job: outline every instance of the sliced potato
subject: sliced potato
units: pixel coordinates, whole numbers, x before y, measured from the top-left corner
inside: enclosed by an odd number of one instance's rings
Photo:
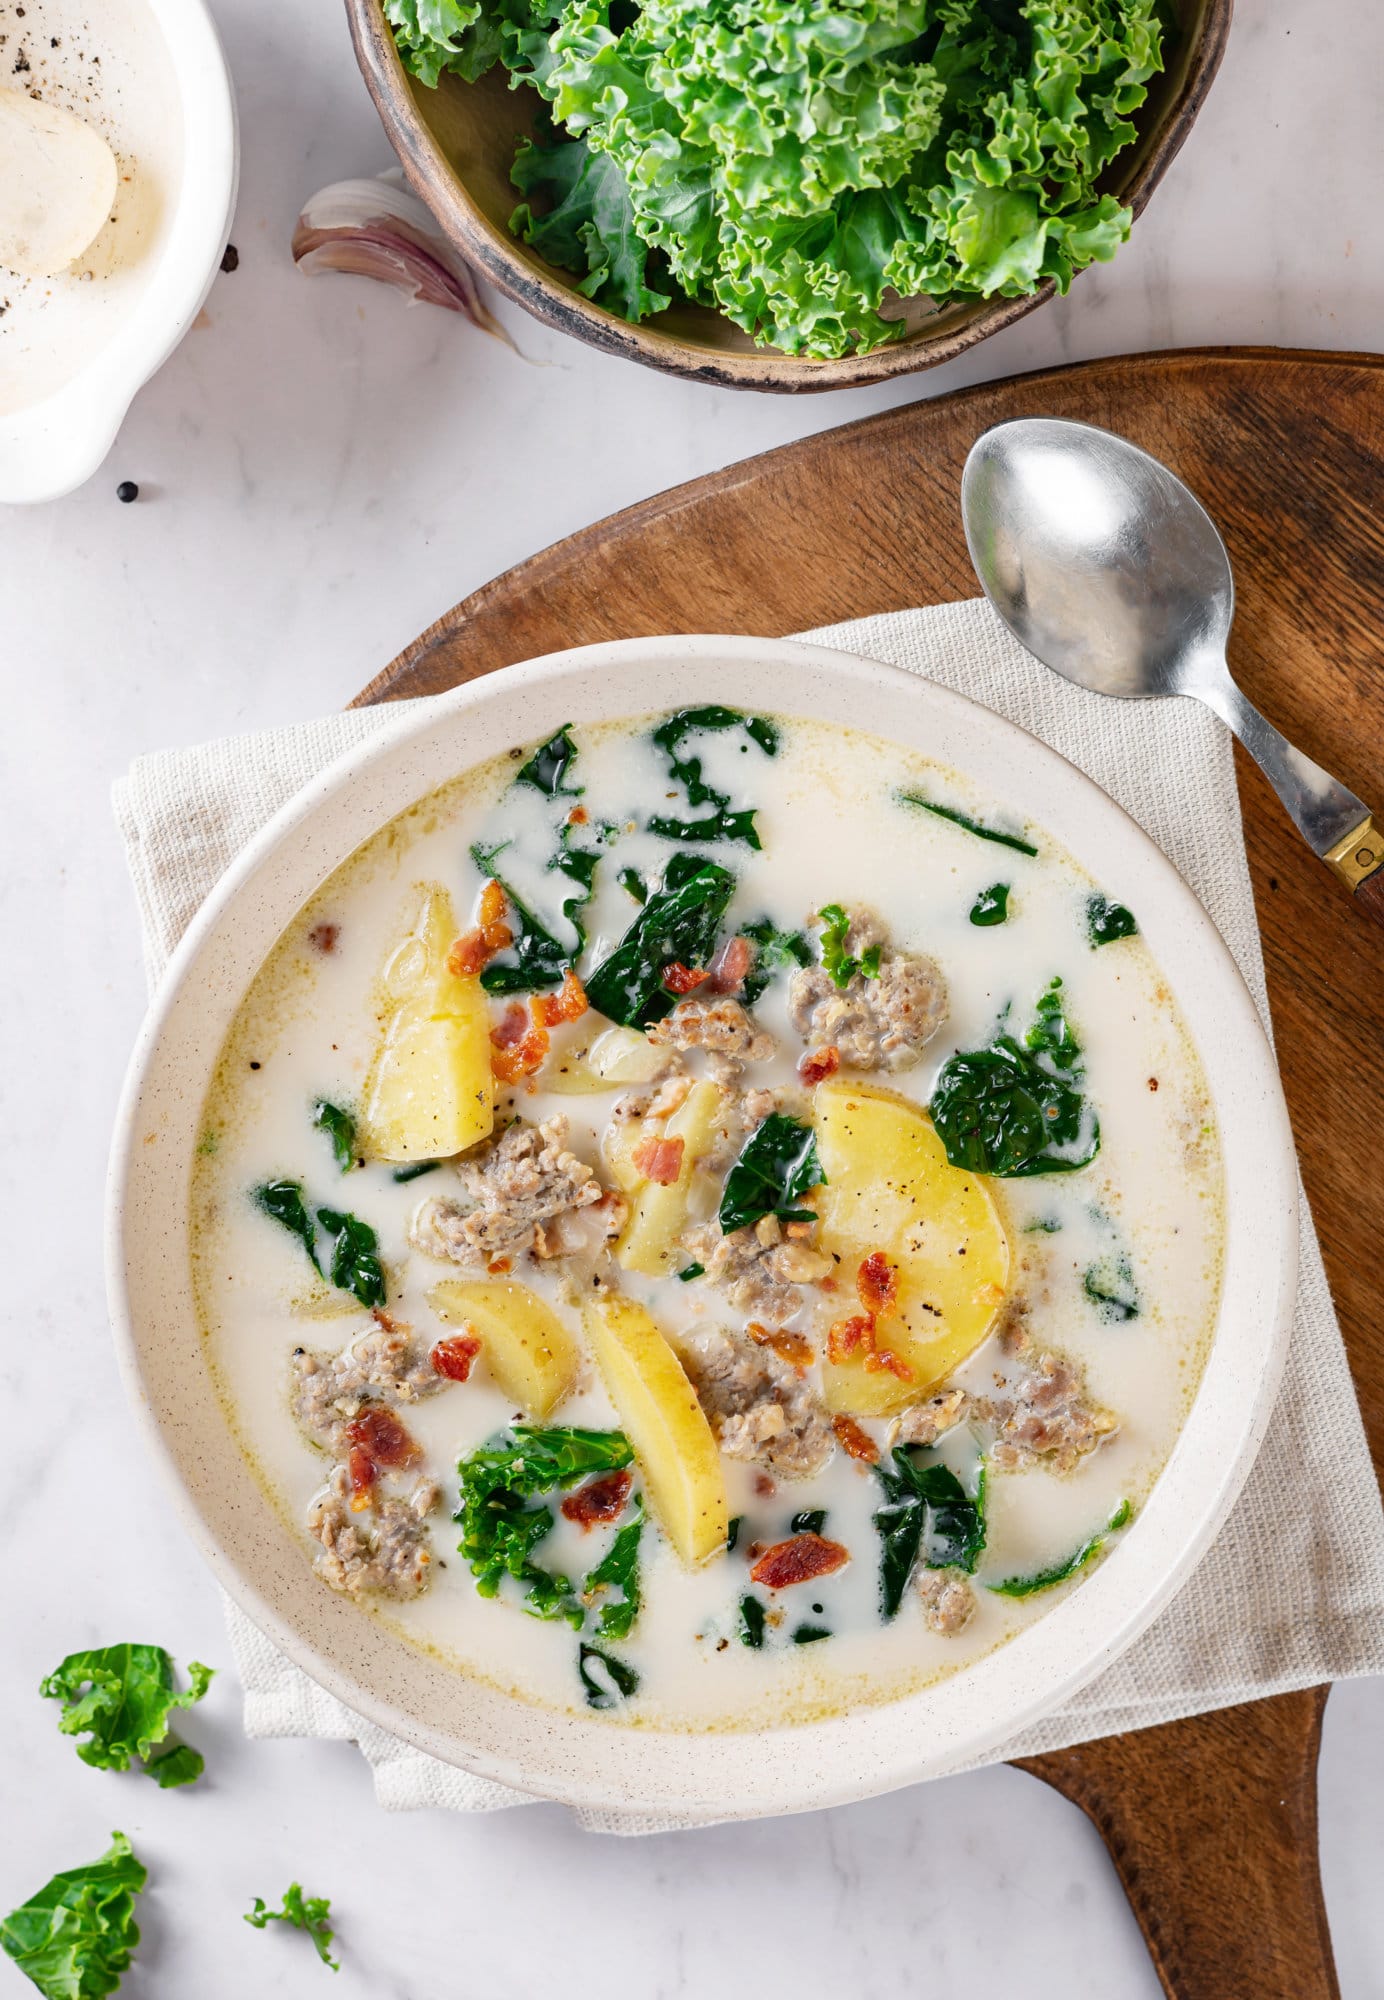
[[[643,1136],[643,1126],[636,1120],[613,1122],[608,1125],[601,1141],[601,1154],[611,1179],[617,1188],[627,1195],[635,1195],[644,1184],[644,1178],[633,1163],[632,1154]]]
[[[869,1371],[858,1354],[836,1364],[824,1362],[824,1392],[830,1410],[855,1414],[881,1415],[928,1395],[970,1355],[991,1330],[1004,1299],[1010,1259],[1008,1239],[992,1198],[980,1177],[951,1166],[926,1112],[915,1103],[881,1088],[833,1080],[814,1092],[812,1119],[827,1183],[810,1198],[821,1218],[821,1247],[840,1258],[842,1291],[852,1287],[842,1314],[858,1311],[852,1286],[860,1263],[870,1253],[882,1250],[899,1269],[898,1309],[878,1321],[877,1343],[900,1357],[914,1372],[907,1382],[888,1370]]]
[[[604,1380],[642,1471],[651,1507],[678,1554],[689,1564],[699,1564],[724,1546],[728,1530],[728,1505],[721,1459],[711,1428],[680,1360],[643,1305],[614,1293],[590,1299],[583,1309],[584,1324]]]
[[[440,884],[424,884],[412,925],[385,965],[382,980],[387,1011],[380,1043],[366,1086],[360,1132],[366,1152],[376,1157],[403,1162],[450,1157],[483,1140],[492,1130],[494,1097],[488,1004],[478,978],[450,973],[446,958],[458,933],[451,898]]]
[[[470,1327],[482,1340],[482,1355],[499,1388],[535,1422],[543,1422],[574,1388],[582,1362],[577,1342],[548,1303],[529,1287],[512,1280],[444,1280],[429,1288],[429,1305],[444,1324]]]
[[[685,1141],[679,1179],[666,1185],[645,1179],[628,1159],[634,1179],[623,1187],[634,1196],[631,1216],[615,1252],[621,1267],[649,1276],[666,1275],[681,1256],[678,1240],[687,1222],[691,1184],[698,1160],[711,1149],[720,1121],[725,1097],[719,1086],[708,1079],[696,1082],[681,1106],[665,1122],[657,1136]],[[630,1151],[642,1135],[636,1127]]]

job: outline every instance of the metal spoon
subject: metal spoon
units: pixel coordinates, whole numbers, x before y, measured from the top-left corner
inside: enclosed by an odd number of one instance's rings
[[[1191,492],[1161,463],[1119,436],[1077,422],[1035,418],[1004,422],[982,435],[967,457],[960,498],[969,551],[986,596],[1021,644],[1055,672],[1097,693],[1124,699],[1179,695],[1201,699],[1230,727],[1261,767],[1308,845],[1350,888],[1373,919],[1384,924],[1384,826],[1377,830],[1365,803],[1285,739],[1245,697],[1228,672],[1226,645],[1235,605],[1228,553],[1215,526]]]

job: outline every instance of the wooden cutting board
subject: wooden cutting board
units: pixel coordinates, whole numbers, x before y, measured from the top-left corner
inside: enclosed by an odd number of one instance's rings
[[[1226,534],[1239,598],[1230,662],[1246,691],[1298,744],[1378,809],[1384,798],[1384,360],[1264,350],[1213,350],[1120,358],[993,383],[853,423],[672,490],[555,545],[473,593],[422,635],[358,697],[364,703],[437,692],[506,664],[571,645],[633,635],[702,631],[782,635],[871,613],[976,595],[957,508],[965,453],[983,428],[1010,417],[1039,414],[1079,418],[1125,434],[1167,462],[1191,485]],[[1315,1772],[1325,1688],[1036,1757],[1023,1765],[1081,1805],[1105,1837],[1168,1993],[1178,2000],[1324,2000],[1338,1994],[1317,1867]],[[1375,1166],[1384,1095],[1384,932],[1361,915],[1299,840],[1259,772],[1237,752],[1237,768],[1279,1054],[1305,1176],[1378,1468],[1384,1448],[1384,1349],[1372,1246],[1384,1240],[1384,1177]]]

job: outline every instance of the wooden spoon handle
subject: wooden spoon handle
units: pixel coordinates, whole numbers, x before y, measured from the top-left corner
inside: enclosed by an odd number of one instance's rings
[[[1362,879],[1354,891],[1354,899],[1357,907],[1377,923],[1384,925],[1384,866]]]
[[[1320,1882],[1317,1846],[1316,1767],[1327,1688],[1319,1687],[1093,1742],[1019,1763],[1086,1811],[1110,1851],[1169,2000],[1340,2000]]]
[[[1372,816],[1368,815],[1322,857],[1352,892],[1358,908],[1377,923],[1384,924],[1384,829],[1377,827]]]

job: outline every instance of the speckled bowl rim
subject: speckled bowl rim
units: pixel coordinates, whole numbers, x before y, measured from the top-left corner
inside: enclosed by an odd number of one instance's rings
[[[816,1808],[879,1794],[982,1757],[1093,1680],[1144,1630],[1187,1577],[1225,1519],[1263,1440],[1286,1355],[1296,1283],[1297,1167],[1276,1065],[1250,995],[1221,937],[1164,854],[1089,778],[1023,730],[950,690],[860,657],[781,640],[692,635],[594,645],[520,664],[409,708],[304,788],[249,845],[209,895],[174,955],[137,1041],[117,1119],[108,1193],[108,1285],[119,1362],[143,1435],[172,1486],[182,1518],[222,1585],[273,1643],[351,1710],[425,1752],[518,1790],[611,1814],[744,1818]],[[387,819],[460,770],[556,728],[679,705],[693,686],[698,697],[863,727],[977,775],[1132,903],[1199,1048],[1219,1124],[1225,1161],[1227,1228],[1224,1296],[1205,1375],[1170,1461],[1132,1527],[1102,1566],[1042,1619],[972,1667],[897,1701],[782,1728],[684,1734],[547,1711],[446,1667],[324,1589],[246,1468],[212,1387],[190,1303],[187,1192],[205,1088],[234,1008],[273,940],[329,872]]]

